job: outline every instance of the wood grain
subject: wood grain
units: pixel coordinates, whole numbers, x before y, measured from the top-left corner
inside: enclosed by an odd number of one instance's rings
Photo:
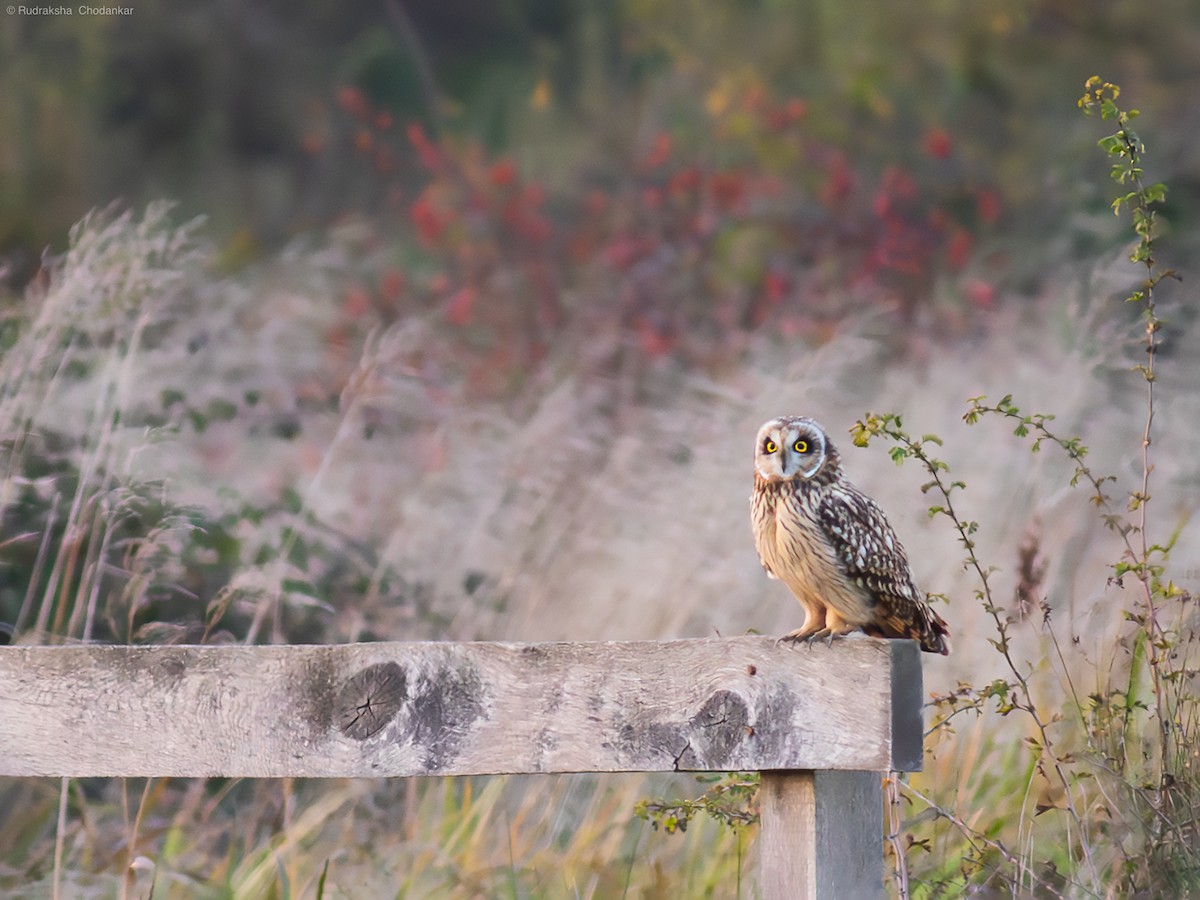
[[[827,645],[793,646],[759,636],[734,639],[605,643],[383,643],[312,646],[210,647],[0,647],[0,776],[346,777],[684,770],[917,770],[921,759],[921,670],[918,650],[913,642],[849,639]]]
[[[760,791],[761,829],[758,841],[760,884],[763,900],[839,900],[882,896],[882,841],[883,815],[881,774],[877,772],[763,772]]]

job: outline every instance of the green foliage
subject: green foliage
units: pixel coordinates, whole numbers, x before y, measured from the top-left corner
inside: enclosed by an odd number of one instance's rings
[[[661,829],[668,834],[686,831],[689,824],[697,815],[706,815],[726,827],[737,828],[756,823],[758,819],[756,800],[760,779],[758,772],[695,776],[698,782],[710,785],[701,796],[693,799],[641,800],[635,805],[635,813],[639,818],[650,822],[655,830]]]

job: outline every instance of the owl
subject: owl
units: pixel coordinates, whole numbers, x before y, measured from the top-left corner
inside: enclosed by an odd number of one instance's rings
[[[786,640],[807,640],[844,635],[859,629],[871,636],[915,639],[925,652],[949,653],[948,628],[916,586],[906,554],[880,507],[843,477],[840,456],[820,424],[810,418],[787,416],[767,421],[757,433],[752,519],[756,547],[767,574],[784,582],[795,595],[806,613],[803,627],[782,637]]]

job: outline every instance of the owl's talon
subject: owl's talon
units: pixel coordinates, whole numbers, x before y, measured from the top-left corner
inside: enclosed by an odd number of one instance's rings
[[[802,628],[782,635],[776,641],[774,646],[779,646],[780,643],[787,642],[795,644],[802,642],[809,644],[814,633],[814,631]]]

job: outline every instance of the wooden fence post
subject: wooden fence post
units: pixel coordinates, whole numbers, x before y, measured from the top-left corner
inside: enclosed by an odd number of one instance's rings
[[[883,896],[881,852],[883,820],[881,773],[850,771],[783,771],[762,773],[760,792],[760,832],[758,840],[760,878],[763,900],[843,900]]]

